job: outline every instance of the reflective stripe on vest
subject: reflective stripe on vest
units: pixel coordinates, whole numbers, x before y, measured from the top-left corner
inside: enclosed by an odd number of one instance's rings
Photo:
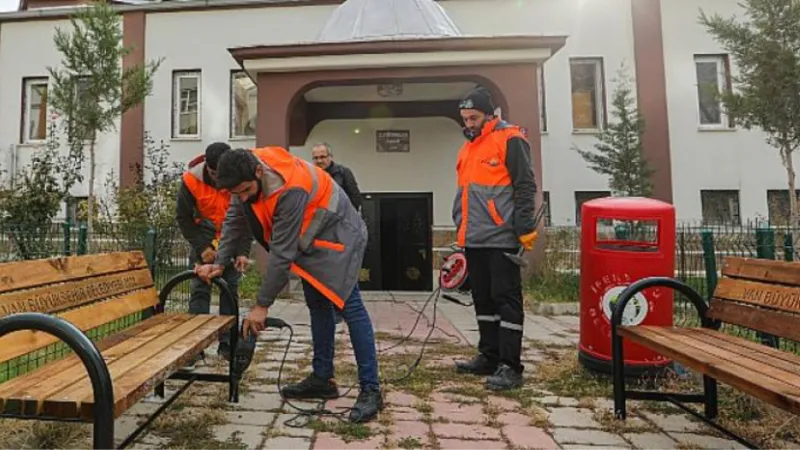
[[[220,238],[222,227],[230,202],[231,197],[229,193],[219,190],[203,181],[205,161],[195,165],[189,170],[183,174],[183,182],[192,194],[195,200],[195,208],[199,217],[196,221],[198,223],[203,219],[209,220],[214,226],[216,239]]]
[[[471,142],[466,142],[459,152],[457,164],[458,187],[453,207],[453,216],[457,229],[457,237],[458,245],[464,247],[486,247],[509,248],[517,247],[518,243],[513,226],[514,212],[514,194],[510,176],[506,164],[507,142],[509,138],[518,137],[525,139],[518,127],[496,119],[485,124],[480,136]]]
[[[303,219],[299,239],[300,250],[304,251],[314,244],[323,245],[334,243],[315,242],[315,238],[327,214],[336,213],[339,202],[339,191],[330,177],[321,176],[322,169],[292,155],[285,149],[278,147],[267,147],[252,150],[253,154],[271,170],[277,173],[286,182],[283,186],[272,192],[264,193],[265,197],[250,205],[263,230],[263,242],[269,243],[272,230],[272,219],[280,194],[289,189],[301,189],[309,193],[309,200],[303,213]],[[342,310],[345,300],[315,277],[294,262],[291,266],[291,271],[306,281]]]

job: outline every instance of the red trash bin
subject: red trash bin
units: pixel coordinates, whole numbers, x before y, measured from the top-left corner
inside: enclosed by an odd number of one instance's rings
[[[674,205],[648,198],[606,197],[585,202],[581,209],[580,319],[579,360],[584,367],[595,372],[611,373],[611,315],[618,296],[630,284],[640,279],[653,276],[674,277],[676,224]],[[644,291],[632,299],[624,311],[623,325],[644,325],[673,326],[673,292],[666,288],[653,288]],[[630,341],[624,340],[625,374],[638,375],[660,371],[672,362],[655,352]]]

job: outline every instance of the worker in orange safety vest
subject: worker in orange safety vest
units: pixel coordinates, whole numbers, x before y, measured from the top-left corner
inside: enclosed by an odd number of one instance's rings
[[[177,221],[180,231],[190,245],[190,259],[196,265],[215,262],[224,219],[230,204],[230,194],[216,187],[217,177],[216,169],[219,159],[231,147],[227,144],[219,142],[210,144],[207,148],[204,155],[200,155],[189,163],[189,169],[183,174],[176,201]],[[223,276],[234,297],[233,301],[238,301],[238,286],[241,274],[246,269],[250,250],[250,245],[242,245],[234,250],[235,263],[227,264]],[[190,283],[189,312],[193,314],[206,314],[210,313],[211,291],[210,285],[194,278]],[[219,335],[218,355],[230,361],[230,352],[229,334],[225,332]],[[220,314],[227,315],[233,314],[233,307],[227,299],[220,298]],[[203,357],[202,354],[183,369],[192,369],[197,361]]]
[[[492,390],[506,390],[521,387],[523,367],[521,363],[524,312],[521,282],[521,267],[503,253],[517,253],[521,246],[527,250],[532,249],[536,238],[534,212],[536,185],[531,163],[529,143],[519,128],[495,116],[495,108],[490,94],[485,88],[479,87],[469,93],[459,104],[467,140],[460,149],[457,160],[457,193],[453,207],[453,217],[457,230],[458,245],[464,249],[469,273],[473,299],[479,330],[478,354],[469,362],[456,362],[456,371],[487,376],[486,387]]]
[[[335,324],[334,309],[338,309],[347,325],[357,364],[360,392],[348,416],[352,422],[365,422],[374,418],[384,406],[379,382],[374,333],[370,317],[362,301],[358,286],[359,275],[367,242],[367,228],[344,191],[325,170],[293,155],[282,147],[266,147],[252,150],[239,149],[226,152],[220,160],[218,170],[218,186],[231,191],[233,204],[224,223],[219,252],[215,263],[199,267],[196,271],[202,278],[209,279],[222,273],[222,264],[233,256],[234,249],[255,238],[268,252],[267,265],[256,300],[243,325],[245,336],[263,331],[270,306],[289,281],[290,272],[296,274],[302,281],[305,299],[310,312],[313,347],[312,373],[301,382],[284,387],[280,393],[286,398],[299,399],[317,398],[330,399],[340,396],[334,379]]]

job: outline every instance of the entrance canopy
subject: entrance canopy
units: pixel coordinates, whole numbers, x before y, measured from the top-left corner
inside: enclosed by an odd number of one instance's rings
[[[393,86],[402,86],[402,92],[410,92],[435,83],[446,89],[463,89],[462,96],[471,86],[482,85],[490,91],[504,118],[523,128],[528,135],[537,183],[542,186],[540,126],[538,95],[538,68],[565,44],[566,36],[523,35],[470,36],[463,34],[440,5],[432,0],[347,0],[334,11],[314,42],[232,48],[230,54],[258,85],[257,145],[304,146],[312,128],[322,120],[351,117],[355,111],[380,111],[401,117],[447,116],[458,120],[457,101],[460,96],[453,92],[445,98],[428,95],[426,104],[421,98],[404,101],[391,101]],[[322,88],[369,86],[370,93],[382,89],[387,95],[380,102],[356,101],[338,97],[335,105],[322,105],[319,99],[351,92],[355,94],[359,89],[333,91]],[[542,204],[540,189],[536,203]]]

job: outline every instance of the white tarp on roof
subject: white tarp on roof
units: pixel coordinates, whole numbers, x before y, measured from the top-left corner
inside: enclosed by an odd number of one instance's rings
[[[441,6],[432,0],[348,0],[334,10],[316,40],[323,42],[363,41],[368,40],[412,39],[462,36],[460,31]]]

